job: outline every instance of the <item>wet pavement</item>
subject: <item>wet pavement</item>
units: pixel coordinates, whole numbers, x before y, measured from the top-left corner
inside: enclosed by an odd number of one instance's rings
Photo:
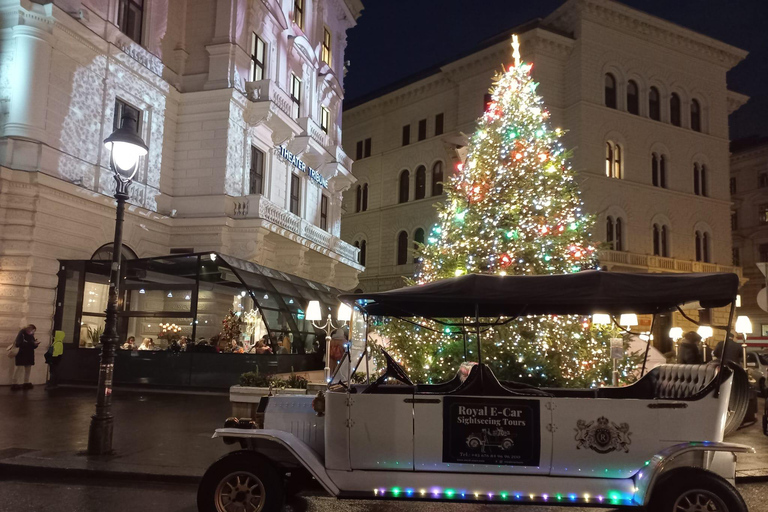
[[[95,388],[62,388],[49,392],[39,387],[30,391],[11,393],[7,388],[0,388],[0,464],[12,462],[30,465],[141,473],[198,476],[216,459],[231,450],[219,440],[210,439],[212,434],[231,413],[228,396],[224,394],[187,394],[116,390],[113,395],[113,412],[115,419],[113,446],[116,453],[112,456],[93,460],[81,454],[86,450],[90,418],[95,410]]]
[[[98,512],[196,512],[196,486],[188,484],[103,482],[98,480],[87,482],[73,480],[49,481],[12,480],[3,482],[0,486],[0,512]],[[553,512],[558,511],[581,512],[599,512],[607,509],[486,505],[439,503],[416,503],[385,501],[369,502],[356,500],[342,501],[324,497],[296,498],[287,508],[285,512],[497,512],[501,511],[518,512]],[[751,512],[768,512],[768,485],[753,483],[737,486]]]

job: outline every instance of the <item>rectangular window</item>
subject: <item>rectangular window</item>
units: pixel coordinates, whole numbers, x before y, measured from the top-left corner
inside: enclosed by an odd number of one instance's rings
[[[444,115],[445,114],[441,113],[435,116],[435,136],[437,136],[443,134],[444,130]]]
[[[302,82],[299,78],[292,74],[291,77],[291,86],[290,93],[293,106],[292,110],[292,114],[294,118],[300,118],[301,98],[301,92]]]
[[[419,121],[418,126],[418,140],[421,141],[426,139],[427,127],[427,119],[423,119]]]
[[[768,187],[768,173],[760,173],[758,177],[758,188],[764,188]]]
[[[299,215],[300,189],[300,177],[292,173],[291,177],[290,196],[290,212],[296,215]]]
[[[328,209],[329,201],[328,196],[322,194],[321,198],[320,213],[320,228],[327,231],[328,229]]]
[[[410,125],[404,125],[402,129],[402,145],[404,146],[409,145],[410,141]]]
[[[356,147],[356,160],[359,160],[363,158],[363,142],[362,140],[357,142]]]
[[[729,183],[730,194],[734,194],[737,192],[736,179],[735,177],[731,177]]]
[[[330,125],[330,113],[329,109],[325,107],[321,107],[321,121],[320,125],[324,133],[328,134]]]
[[[762,224],[767,224],[768,222],[768,204],[764,204],[759,206],[759,222]]]
[[[294,12],[293,21],[300,29],[304,30],[304,0],[294,0]]]
[[[321,57],[322,61],[331,66],[332,53],[331,52],[331,32],[326,28],[324,28],[323,39],[321,53]]]
[[[249,194],[263,194],[264,176],[264,153],[253,145],[251,148],[251,159],[249,177],[250,175]]]
[[[367,158],[371,156],[371,151],[372,143],[371,138],[367,138],[364,142],[364,157]]]
[[[113,131],[119,129],[121,124],[123,114],[127,112],[133,112],[137,120],[136,129],[137,134],[141,134],[142,111],[134,107],[120,99],[116,97],[115,101],[115,105],[113,123]]]
[[[259,81],[265,78],[265,54],[266,46],[263,40],[254,33],[252,33],[251,48],[251,58],[250,81]]]
[[[141,44],[143,15],[143,0],[118,0],[118,9],[117,24],[120,30],[138,44]]]

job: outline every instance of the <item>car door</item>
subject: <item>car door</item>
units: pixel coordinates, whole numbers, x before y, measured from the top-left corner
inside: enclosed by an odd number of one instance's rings
[[[413,398],[414,416],[414,467],[416,471],[436,471],[476,473],[528,474],[547,474],[550,469],[552,441],[550,399],[535,397],[499,397],[424,395],[415,394]]]
[[[407,471],[413,471],[413,444],[414,436],[412,390],[406,394],[348,394],[349,414],[350,463],[352,469]]]
[[[552,399],[553,439],[552,475],[587,477],[626,478],[631,476],[666,445],[660,440],[658,403],[652,400],[609,398],[558,397]]]

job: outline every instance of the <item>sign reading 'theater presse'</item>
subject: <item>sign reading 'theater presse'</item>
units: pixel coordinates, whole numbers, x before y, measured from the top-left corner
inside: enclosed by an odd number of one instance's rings
[[[328,180],[324,177],[315,169],[311,167],[304,162],[296,155],[291,152],[284,146],[279,146],[277,149],[279,156],[299,170],[307,174],[311,180],[315,182],[323,188],[328,188]]]

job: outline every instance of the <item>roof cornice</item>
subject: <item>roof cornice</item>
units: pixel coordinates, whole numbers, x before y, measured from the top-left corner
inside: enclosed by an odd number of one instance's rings
[[[662,19],[634,9],[614,0],[569,0],[546,18],[544,22],[563,30],[569,31],[574,29],[573,23],[580,17],[598,22],[650,41],[730,69],[736,65],[748,55],[746,51]]]

